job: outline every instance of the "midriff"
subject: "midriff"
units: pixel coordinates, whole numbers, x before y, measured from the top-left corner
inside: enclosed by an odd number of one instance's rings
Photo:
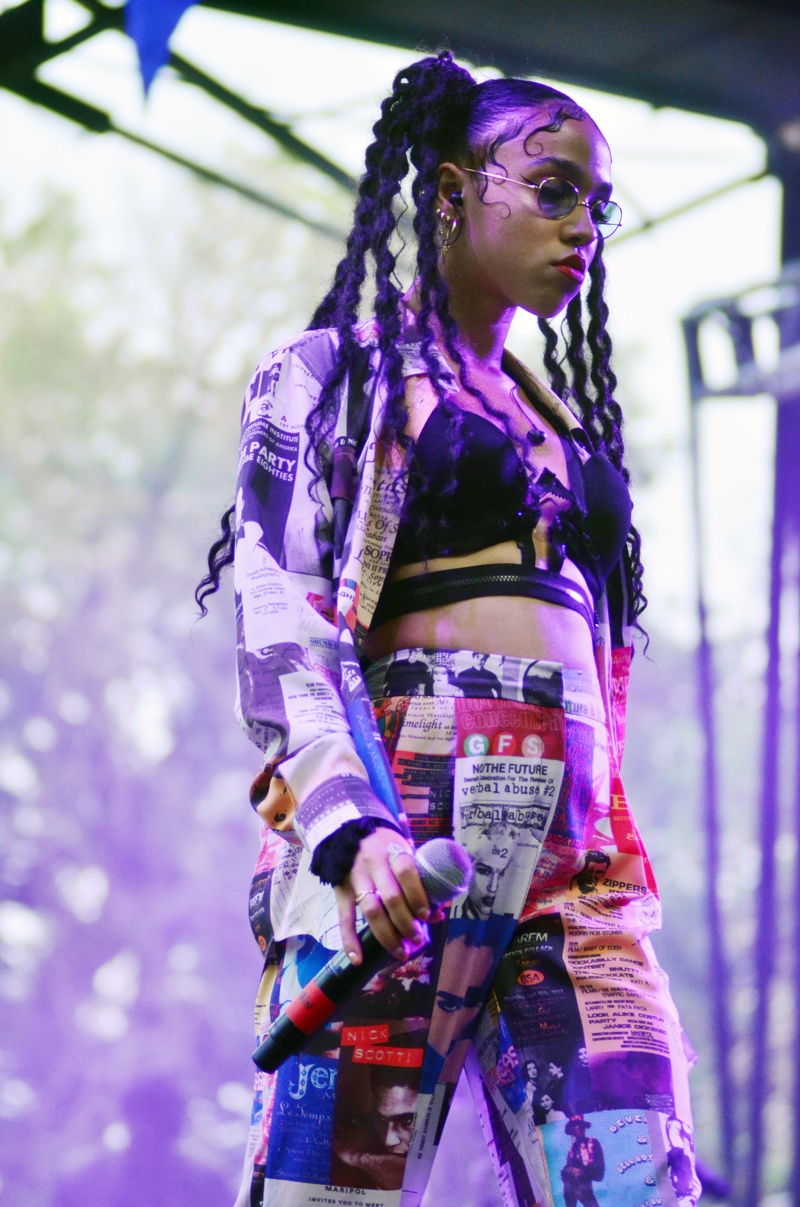
[[[485,596],[415,612],[389,620],[368,634],[364,650],[368,658],[374,659],[405,648],[468,649],[483,653],[543,659],[562,663],[592,676],[596,673],[592,636],[584,619],[571,609],[541,600],[512,596]],[[438,570],[462,568],[466,566],[498,564],[521,564],[521,554],[515,542],[507,541],[464,556],[434,558],[396,568],[389,578],[395,581]],[[573,562],[565,560],[559,572],[588,590],[584,577]]]

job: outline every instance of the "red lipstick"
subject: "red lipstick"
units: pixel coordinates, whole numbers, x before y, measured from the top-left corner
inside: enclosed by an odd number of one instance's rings
[[[554,267],[564,275],[573,281],[580,283],[584,278],[586,269],[585,264],[581,256],[577,254],[573,254],[556,263]]]

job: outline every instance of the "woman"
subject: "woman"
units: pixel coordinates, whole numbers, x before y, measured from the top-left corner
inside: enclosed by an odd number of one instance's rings
[[[265,836],[251,900],[254,931],[270,939],[255,1020],[259,1036],[338,947],[358,964],[357,909],[395,961],[275,1075],[259,1074],[242,1204],[350,1203],[355,1187],[380,1204],[419,1203],[464,1062],[507,1204],[562,1203],[561,1169],[572,1146],[569,1117],[579,1111],[617,1166],[593,1191],[607,1207],[670,1196],[667,1127],[692,1131],[679,1022],[647,936],[659,919],[655,884],[619,779],[631,629],[645,605],[606,324],[602,247],[622,217],[611,197],[611,153],[601,132],[583,108],[550,87],[521,80],[475,81],[444,52],[400,71],[374,130],[346,254],[307,332],[260,365],[246,394],[235,527],[241,721],[265,757],[252,791]],[[504,869],[485,911],[469,910],[467,893],[432,920],[411,853],[413,843],[443,833]],[[354,1153],[352,1141],[373,1109],[368,1070],[397,1068],[397,1099],[415,1103],[407,1146]],[[359,677],[353,646],[361,662],[407,822],[359,756],[345,706]],[[571,1068],[583,1048],[589,1055],[578,1104],[563,1090],[551,1121],[537,1121],[523,1066]],[[508,328],[518,306],[539,317],[550,389],[504,349]],[[411,166],[417,277],[404,295],[396,283],[402,184]],[[231,553],[230,511],[198,596],[214,589]],[[588,851],[608,861],[588,892],[577,883]],[[372,317],[359,324],[359,306],[370,265],[374,270]],[[498,684],[492,691],[463,673],[476,666]],[[548,320],[564,313],[565,352]]]

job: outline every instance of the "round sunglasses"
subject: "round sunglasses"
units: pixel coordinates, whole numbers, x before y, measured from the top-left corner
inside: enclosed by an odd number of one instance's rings
[[[599,199],[593,202],[580,201],[578,188],[568,180],[556,177],[546,178],[537,184],[502,174],[464,168],[465,172],[483,176],[489,179],[517,184],[536,192],[539,211],[545,218],[557,220],[566,217],[580,204],[586,208],[597,231],[606,240],[621,226],[622,216],[622,209],[615,201]]]

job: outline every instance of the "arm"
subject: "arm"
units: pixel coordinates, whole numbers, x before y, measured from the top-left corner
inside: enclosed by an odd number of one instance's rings
[[[364,768],[355,751],[340,694],[337,632],[332,622],[331,547],[332,507],[324,475],[312,488],[313,476],[307,465],[308,439],[305,429],[307,415],[316,404],[333,355],[331,336],[326,332],[311,332],[287,349],[278,350],[259,367],[248,388],[243,409],[237,492],[235,572],[239,674],[239,715],[248,734],[288,786],[294,802],[293,830],[311,851],[344,822],[370,816],[391,821],[391,815],[370,789]]]
[[[265,768],[255,803],[266,806],[276,795],[271,776],[287,787],[292,806],[280,805],[280,830],[295,835],[312,852],[344,824],[369,817],[393,828],[393,816],[372,790],[354,746],[341,699],[337,633],[332,621],[332,505],[324,476],[312,487],[313,475],[306,464],[308,445],[305,421],[318,399],[334,353],[331,334],[313,331],[266,359],[251,380],[244,401],[237,491],[235,577],[239,676],[238,710],[244,729],[265,755]],[[415,926],[399,882],[406,879],[411,899],[418,881],[410,859],[400,861],[397,880],[387,868],[386,844],[399,836],[381,829],[361,844],[379,852],[376,862],[367,858],[360,887],[338,889],[346,945],[359,956],[352,926],[355,896],[363,888],[378,884],[396,928],[372,897],[364,900],[365,915],[382,943],[397,948],[402,933],[412,938]],[[416,895],[418,911],[426,905],[421,887]]]

